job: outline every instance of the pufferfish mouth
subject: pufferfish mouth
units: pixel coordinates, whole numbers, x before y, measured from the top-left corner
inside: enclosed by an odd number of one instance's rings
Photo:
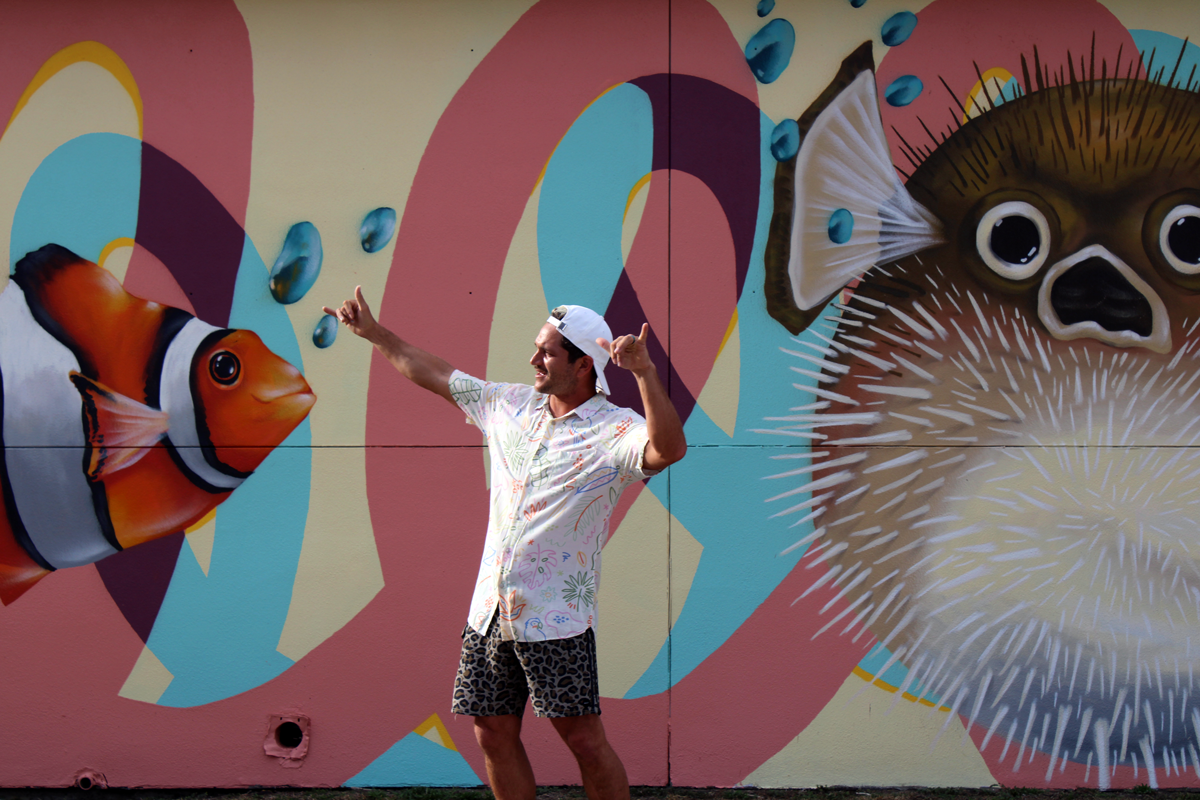
[[[1172,346],[1167,310],[1159,295],[1122,260],[1101,245],[1093,244],[1078,251],[1053,265],[1044,278],[1038,293],[1038,316],[1053,338],[1064,340],[1091,338],[1119,347],[1143,347],[1158,353],[1170,352]]]

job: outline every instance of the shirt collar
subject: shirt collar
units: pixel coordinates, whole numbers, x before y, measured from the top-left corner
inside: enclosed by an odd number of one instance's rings
[[[577,415],[582,419],[587,420],[601,411],[604,404],[607,400],[607,396],[601,392],[596,392],[593,396],[583,403],[570,411],[559,419],[567,417],[573,414]],[[547,413],[551,413],[548,407],[549,395],[542,395],[541,399],[536,408],[539,409],[545,408]]]

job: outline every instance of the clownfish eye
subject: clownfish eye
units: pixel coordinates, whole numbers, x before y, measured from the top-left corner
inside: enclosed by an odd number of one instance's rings
[[[1050,231],[1046,217],[1033,205],[1020,201],[1003,202],[987,211],[979,222],[976,232],[976,246],[979,254],[987,266],[999,275],[1010,280],[1022,280],[1033,276],[1045,263],[1049,255]]]
[[[1165,217],[1161,225],[1159,235],[1159,245],[1163,255],[1172,268],[1181,273],[1189,275],[1200,275],[1200,207],[1184,204],[1175,207]]]
[[[210,358],[209,365],[209,371],[213,380],[219,384],[228,386],[237,382],[240,376],[241,367],[240,362],[236,355],[228,351],[219,351]]]

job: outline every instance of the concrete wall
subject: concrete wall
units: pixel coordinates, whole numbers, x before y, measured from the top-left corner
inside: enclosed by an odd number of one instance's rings
[[[0,784],[160,786],[479,784],[484,773],[469,721],[449,715],[450,690],[487,516],[486,460],[478,433],[440,399],[411,386],[347,331],[316,345],[322,311],[360,286],[386,325],[467,371],[494,380],[529,381],[532,340],[550,308],[569,301],[604,310],[618,334],[649,321],[658,364],[687,428],[689,457],[623,495],[606,550],[599,639],[604,720],[635,784],[1193,786],[1200,775],[1200,716],[1190,635],[1200,632],[1200,548],[1196,546],[1197,328],[1200,321],[1200,104],[1195,93],[1200,11],[1193,2],[790,0],[553,0],[8,3],[0,6],[0,104],[11,116],[0,142],[0,246],[14,269],[26,254],[55,243],[87,261],[67,267],[27,260],[0,300],[5,526],[0,532]],[[183,310],[216,327],[252,330],[264,345],[242,360],[268,390],[303,376],[316,398],[261,421],[243,405],[203,404],[208,434],[250,477],[219,469],[204,491],[158,440],[171,424],[145,388],[161,320],[183,318],[138,298]],[[529,717],[525,734],[540,783],[574,783],[578,771],[547,723]],[[368,253],[360,227],[379,208],[382,212]],[[638,406],[632,382],[620,380],[613,399]]]

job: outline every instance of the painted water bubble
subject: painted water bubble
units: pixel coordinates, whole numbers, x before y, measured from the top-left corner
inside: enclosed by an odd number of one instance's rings
[[[789,64],[794,51],[796,37],[794,28],[788,20],[776,19],[768,23],[750,39],[745,49],[745,55],[747,62],[755,76],[761,83],[768,84],[778,79]]]
[[[759,0],[757,7],[757,15],[760,17],[764,17],[770,14],[775,9],[775,0]]]
[[[270,272],[270,292],[279,303],[288,304],[297,302],[310,290],[319,275],[323,257],[321,239],[318,229],[308,221],[294,224],[289,230],[282,248]]]
[[[359,233],[363,250],[369,253],[374,253],[384,248],[390,241],[394,232],[397,219],[395,209],[388,207],[380,207],[370,212],[364,217]]]
[[[866,0],[849,0],[852,7],[857,8],[861,8],[866,2]]]
[[[886,20],[881,29],[881,39],[886,46],[895,46],[903,43],[911,36],[918,22],[917,16],[913,12],[904,11],[895,14]]]
[[[854,221],[852,213],[844,208],[839,208],[832,213],[828,225],[828,235],[830,240],[836,244],[844,244],[850,240],[852,234]]]
[[[778,124],[772,132],[770,146],[773,157],[778,161],[786,161],[795,157],[798,151],[800,140],[799,126],[796,120],[786,119]]]
[[[909,105],[918,97],[923,89],[923,84],[919,78],[913,75],[905,75],[897,78],[886,88],[884,93],[886,102],[893,107],[901,107]]]
[[[325,314],[316,325],[313,332],[312,339],[315,346],[322,349],[327,348],[335,342],[338,331],[338,321],[333,315]]]

